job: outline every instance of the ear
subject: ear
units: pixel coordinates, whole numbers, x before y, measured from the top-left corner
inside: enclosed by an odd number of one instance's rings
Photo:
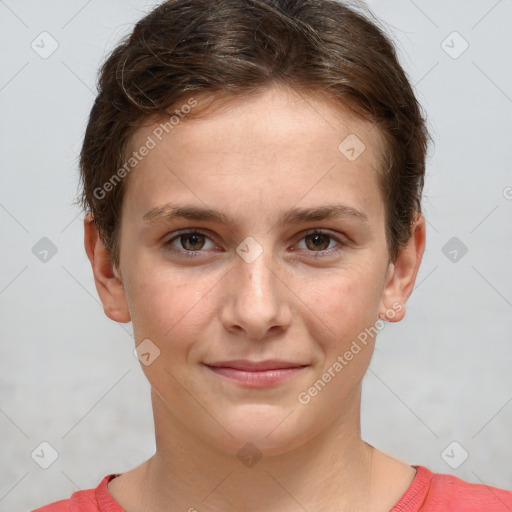
[[[105,314],[112,320],[123,323],[128,323],[131,319],[122,282],[118,277],[119,272],[115,268],[110,260],[108,252],[101,240],[95,223],[90,212],[84,217],[84,244],[87,255],[91,263],[95,281],[96,288],[104,309]]]
[[[412,292],[423,255],[426,241],[426,226],[424,217],[418,213],[412,228],[412,236],[408,245],[400,250],[394,263],[390,262],[388,269],[388,273],[386,283],[381,300],[379,315],[380,319],[396,322],[402,320],[405,315],[405,305]]]

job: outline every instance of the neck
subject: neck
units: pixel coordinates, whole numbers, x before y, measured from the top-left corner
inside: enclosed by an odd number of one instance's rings
[[[270,512],[288,510],[371,510],[373,447],[361,440],[359,410],[361,391],[360,386],[350,399],[346,412],[342,412],[328,428],[294,448],[277,455],[263,456],[258,460],[250,458],[260,452],[248,450],[246,458],[231,454],[201,440],[173,415],[157,393],[152,393],[157,449],[154,456],[136,469],[138,477],[132,480],[132,499],[126,499],[128,484],[121,491],[129,505],[128,512],[137,512],[136,503],[140,503],[140,510],[155,512],[173,510],[202,511],[239,511],[254,512],[264,510]],[[133,496],[136,488],[138,497]]]

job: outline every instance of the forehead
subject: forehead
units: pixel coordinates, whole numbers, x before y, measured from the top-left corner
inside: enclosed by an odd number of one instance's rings
[[[273,87],[252,96],[230,99],[197,116],[191,107],[192,115],[175,116],[171,123],[170,116],[146,123],[133,136],[129,153],[151,142],[151,148],[130,175],[124,203],[136,207],[139,213],[179,198],[210,206],[228,206],[226,199],[235,207],[242,193],[246,200],[256,202],[266,211],[278,205],[318,206],[319,202],[332,203],[337,199],[368,213],[368,217],[383,215],[382,197],[379,186],[379,159],[383,150],[383,138],[374,124],[357,117],[328,98],[311,94],[306,95],[289,88]],[[197,95],[197,113],[201,109],[202,97]]]

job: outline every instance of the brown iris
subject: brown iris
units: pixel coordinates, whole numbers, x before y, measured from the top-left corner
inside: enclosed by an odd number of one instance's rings
[[[201,249],[204,242],[204,235],[197,233],[185,233],[180,236],[180,240],[182,245],[185,249],[193,251]],[[191,242],[187,248],[187,243],[191,241]],[[188,241],[186,242],[184,244],[184,241]],[[201,247],[196,247],[199,245]]]
[[[308,235],[305,237],[306,243],[306,245],[308,245],[307,240],[309,239],[313,241],[313,249],[326,249],[329,245],[329,235],[328,235],[321,233],[315,233],[313,234]],[[322,238],[324,241],[324,243],[322,243]],[[327,241],[326,245],[325,241]]]

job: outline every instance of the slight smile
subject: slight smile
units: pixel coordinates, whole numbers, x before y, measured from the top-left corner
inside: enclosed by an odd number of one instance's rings
[[[212,363],[203,363],[208,369],[221,376],[245,386],[253,388],[261,388],[273,386],[286,380],[298,374],[300,371],[308,366],[298,363],[276,360],[268,360],[259,362],[244,360],[233,360],[231,361],[220,361]]]

